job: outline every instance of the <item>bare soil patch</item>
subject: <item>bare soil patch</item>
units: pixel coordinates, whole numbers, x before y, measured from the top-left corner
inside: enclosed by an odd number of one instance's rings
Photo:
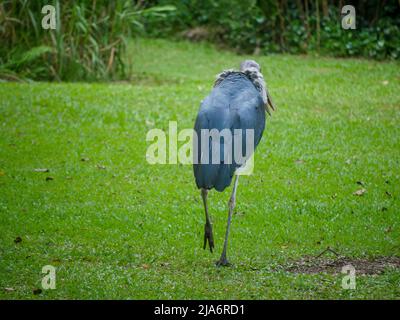
[[[328,258],[315,257],[311,256],[307,256],[293,262],[284,269],[288,272],[310,274],[322,273],[337,274],[341,273],[343,266],[350,265],[354,267],[357,274],[375,275],[380,274],[389,269],[396,269],[400,270],[400,257],[378,257],[370,259],[344,257]]]

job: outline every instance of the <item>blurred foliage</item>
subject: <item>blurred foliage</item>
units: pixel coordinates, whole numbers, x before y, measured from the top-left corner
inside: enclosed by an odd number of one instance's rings
[[[317,0],[240,0],[155,0],[143,1],[121,0],[117,1],[95,0],[36,0],[4,0],[0,4],[0,78],[5,79],[65,80],[69,81],[88,80],[126,79],[130,76],[129,61],[132,57],[125,55],[126,39],[133,36],[147,34],[158,37],[182,37],[194,40],[207,40],[243,53],[267,54],[273,52],[283,52],[296,54],[315,53],[345,57],[358,56],[376,59],[400,59],[400,4],[397,0],[377,1],[360,0],[351,2],[356,8],[357,30],[344,30],[341,25],[343,1]],[[57,28],[53,30],[44,30],[41,25],[44,15],[41,11],[45,4],[51,4],[56,8]]]
[[[166,19],[150,18],[146,20],[147,31],[156,37],[182,35],[195,40],[204,39],[247,53],[258,53],[283,52],[299,54],[312,52],[343,57],[354,56],[360,56],[376,59],[400,59],[400,4],[397,0],[379,1],[338,1],[318,0],[314,1],[304,0],[289,1],[283,0],[152,0],[147,5],[163,5],[168,4],[176,6],[177,10]],[[356,30],[346,30],[342,28],[341,23],[342,18],[341,9],[346,4],[353,4],[356,9]]]
[[[273,98],[279,109],[268,121],[264,135],[256,151],[254,175],[240,177],[237,211],[233,218],[228,253],[234,264],[231,268],[216,268],[214,262],[222,248],[226,225],[229,192],[210,192],[210,207],[215,235],[216,251],[213,255],[203,249],[204,211],[190,165],[149,165],[145,156],[151,141],[145,141],[149,130],[156,128],[166,131],[169,148],[169,120],[178,121],[178,130],[192,127],[201,101],[209,92],[215,74],[222,69],[238,65],[244,58],[229,51],[217,51],[211,45],[150,39],[138,39],[129,43],[127,54],[132,55],[137,82],[128,84],[81,83],[63,84],[40,83],[35,85],[7,83],[0,86],[0,300],[113,299],[281,299],[334,300],[400,299],[400,269],[388,266],[379,274],[362,275],[357,266],[357,290],[345,290],[341,287],[343,275],[326,273],[305,274],[293,272],[299,261],[308,263],[307,257],[316,257],[328,247],[350,259],[373,260],[380,257],[400,257],[400,94],[400,64],[318,58],[311,56],[268,55],[257,58],[264,71]],[[38,296],[31,292],[40,285],[42,267],[45,263],[57,266],[57,290],[45,290]],[[321,256],[322,262],[334,261],[336,255]],[[353,194],[363,187],[367,190],[361,197]],[[175,316],[159,316],[164,320],[181,319]],[[178,151],[188,141],[177,141]],[[49,172],[37,172],[35,168],[47,168]],[[220,315],[220,320],[231,317]]]
[[[127,38],[143,30],[143,19],[151,16],[165,18],[167,13],[175,9],[171,6],[154,6],[144,8],[142,4],[127,0],[114,1],[96,0],[85,0],[77,1],[73,0],[53,1],[6,0],[0,3],[0,40],[2,45],[0,49],[0,78],[16,80],[21,79],[56,80],[101,80],[115,78],[125,78],[130,74],[123,59]],[[53,5],[56,9],[56,30],[46,30],[42,28],[42,20],[44,16],[41,9],[48,4]]]

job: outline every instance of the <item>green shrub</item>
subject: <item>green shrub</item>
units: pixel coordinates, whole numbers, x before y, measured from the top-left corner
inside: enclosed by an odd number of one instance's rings
[[[97,0],[84,0],[80,1],[70,0],[37,1],[21,0],[5,0],[0,5],[0,37],[2,45],[0,49],[0,75],[4,78],[29,78],[43,80],[100,80],[116,78],[126,78],[129,73],[124,62],[123,56],[126,45],[126,39],[142,29],[142,19],[151,15],[159,16],[174,9],[170,6],[143,8],[128,0],[113,1]],[[47,4],[55,5],[56,13],[56,30],[46,30],[42,28],[41,23],[44,16],[41,12],[42,7]]]
[[[339,56],[360,56],[376,59],[400,59],[400,5],[397,0],[379,1],[355,1],[357,30],[344,30],[341,25],[341,12],[340,1],[322,0],[315,1],[305,0],[290,1],[280,0],[183,0],[159,0],[149,2],[153,5],[173,4],[177,9],[174,14],[163,20],[150,18],[146,22],[147,31],[154,36],[175,36],[184,30],[200,26],[209,31],[209,40],[235,49],[240,52],[249,53],[256,51],[267,53],[275,52],[302,53],[315,52],[328,55]]]

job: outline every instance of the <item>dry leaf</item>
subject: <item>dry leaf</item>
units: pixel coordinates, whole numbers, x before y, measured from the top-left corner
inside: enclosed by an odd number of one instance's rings
[[[360,189],[354,192],[353,195],[360,196],[362,196],[366,191],[367,190],[363,188],[361,189]]]
[[[142,268],[146,270],[150,268],[151,267],[147,264],[142,264]]]
[[[34,295],[38,295],[42,293],[42,289],[38,288],[37,288],[32,291]]]
[[[51,171],[47,168],[37,168],[33,170],[36,172],[47,172]]]
[[[15,289],[10,287],[7,287],[3,289],[7,292],[11,292],[15,291]]]
[[[17,236],[14,240],[14,241],[16,244],[22,242],[22,238],[19,236]]]
[[[388,85],[389,83],[389,81],[387,80],[385,80],[381,83],[384,85]]]

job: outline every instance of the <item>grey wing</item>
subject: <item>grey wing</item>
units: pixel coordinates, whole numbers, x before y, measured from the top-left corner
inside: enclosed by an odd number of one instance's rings
[[[221,190],[217,187],[221,184],[222,177],[220,176],[223,163],[223,142],[211,140],[208,144],[208,157],[206,154],[206,150],[203,150],[203,143],[201,130],[204,129],[209,130],[216,129],[219,131],[231,127],[231,116],[229,108],[228,97],[224,95],[224,93],[216,88],[203,102],[196,120],[194,129],[198,138],[193,140],[194,144],[194,171],[197,187],[202,188],[210,189],[215,187],[217,190]],[[221,162],[217,163],[213,163],[212,155],[215,148],[219,148],[220,152]]]
[[[246,149],[246,129],[253,130],[254,135],[254,148],[257,146],[262,136],[265,124],[265,115],[262,98],[254,88],[251,90],[244,90],[237,99],[232,100],[227,96],[216,90],[216,94],[212,95],[205,99],[203,103],[195,123],[195,131],[197,134],[197,145],[194,152],[197,162],[194,163],[194,173],[198,188],[204,188],[209,189],[214,188],[219,191],[223,191],[226,187],[230,185],[232,178],[236,169],[243,164],[235,161],[234,139],[230,144],[225,145],[231,152],[230,159],[234,160],[229,163],[224,162],[224,144],[222,140],[217,142],[213,141],[209,145],[209,154],[208,163],[202,163],[202,152],[201,129],[219,129],[217,130],[229,129],[236,140],[235,129],[242,129],[241,141],[242,149],[242,154],[245,153],[247,159],[251,156],[252,152],[248,153]],[[214,165],[211,158],[212,148],[220,148],[220,162]],[[228,106],[226,101],[229,101]]]
[[[236,110],[236,116],[234,117],[234,121],[232,125],[232,129],[240,129],[241,135],[234,138],[241,139],[241,150],[236,150],[233,148],[235,157],[237,154],[241,154],[246,161],[248,160],[255,150],[259,143],[262,137],[265,126],[265,112],[263,98],[259,95],[253,96],[252,100],[244,97],[236,101],[237,107],[233,106]],[[244,163],[238,163],[235,160],[236,168],[239,167]]]

